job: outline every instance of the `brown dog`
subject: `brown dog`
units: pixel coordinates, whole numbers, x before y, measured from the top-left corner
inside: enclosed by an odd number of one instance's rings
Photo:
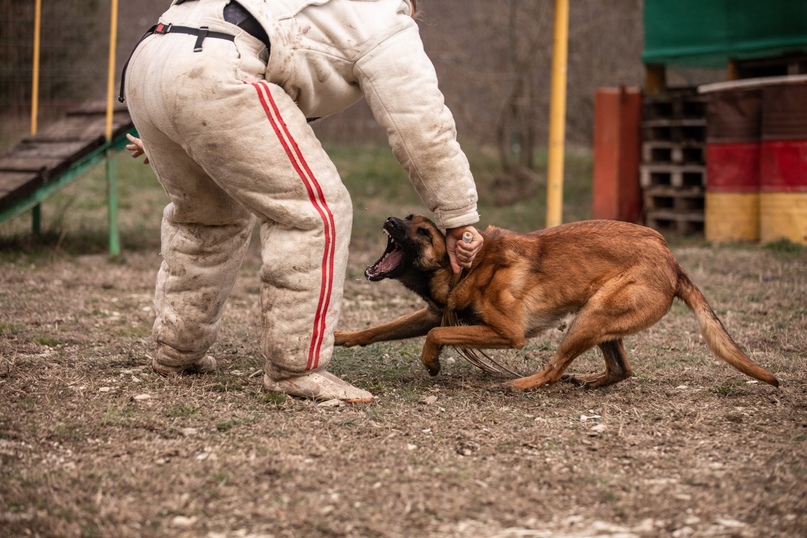
[[[649,228],[623,222],[602,220],[575,222],[523,235],[491,226],[483,234],[485,243],[468,271],[457,281],[450,267],[443,234],[429,218],[411,215],[404,220],[390,217],[383,226],[389,237],[386,251],[376,263],[366,269],[365,276],[372,281],[390,278],[399,281],[426,300],[426,308],[377,327],[355,332],[336,331],[336,345],[352,346],[427,335],[420,359],[432,376],[440,372],[439,354],[444,345],[477,349],[524,347],[526,339],[559,325],[564,318],[574,315],[553,359],[538,373],[508,382],[513,389],[528,390],[562,380],[593,387],[608,386],[633,375],[621,338],[645,329],[659,321],[671,307],[674,298],[679,298],[694,312],[707,345],[714,354],[748,376],[778,387],[778,379],[749,359],[731,338],[706,300],[675,259],[662,236]],[[606,370],[598,374],[567,376],[563,374],[574,359],[596,345],[602,350]],[[459,326],[440,326],[446,310],[455,313]]]

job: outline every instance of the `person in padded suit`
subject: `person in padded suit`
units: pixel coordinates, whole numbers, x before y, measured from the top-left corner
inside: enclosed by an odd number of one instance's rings
[[[217,361],[207,353],[216,338],[222,313],[246,250],[256,219],[260,224],[261,254],[261,349],[265,359],[263,384],[266,389],[306,398],[369,402],[373,395],[327,372],[333,349],[333,333],[339,317],[352,223],[352,202],[334,166],[314,134],[309,122],[342,111],[363,97],[387,135],[394,154],[440,227],[446,229],[450,259],[455,272],[469,266],[484,241],[472,224],[478,222],[476,187],[466,157],[456,139],[455,122],[442,97],[433,65],[425,53],[414,18],[416,0],[175,0],[156,25],[137,45],[125,70],[123,92],[148,160],[170,200],[163,214],[161,232],[162,261],[156,281],[154,337],[156,348],[151,367],[161,375],[214,372]],[[459,240],[467,230],[474,236],[471,244]]]

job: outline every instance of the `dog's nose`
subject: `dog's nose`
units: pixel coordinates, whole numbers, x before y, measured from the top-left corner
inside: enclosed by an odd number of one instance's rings
[[[386,219],[384,227],[388,230],[392,229],[396,230],[400,230],[404,228],[402,220],[394,217],[389,217]]]

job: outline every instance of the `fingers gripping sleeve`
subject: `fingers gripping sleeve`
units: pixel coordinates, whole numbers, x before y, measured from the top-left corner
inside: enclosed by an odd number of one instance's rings
[[[467,159],[457,140],[455,122],[438,87],[437,77],[433,65],[424,51],[417,27],[413,25],[384,41],[356,63],[357,77],[362,87],[367,102],[377,122],[385,129],[394,155],[409,175],[410,180],[426,206],[433,212],[438,225],[445,228],[463,226],[478,222],[477,203],[477,192]]]

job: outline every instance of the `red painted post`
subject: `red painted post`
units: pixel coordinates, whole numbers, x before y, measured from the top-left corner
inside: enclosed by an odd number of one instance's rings
[[[638,222],[640,218],[642,206],[642,194],[639,180],[641,116],[642,97],[639,88],[600,88],[595,93],[593,197],[593,218]]]

